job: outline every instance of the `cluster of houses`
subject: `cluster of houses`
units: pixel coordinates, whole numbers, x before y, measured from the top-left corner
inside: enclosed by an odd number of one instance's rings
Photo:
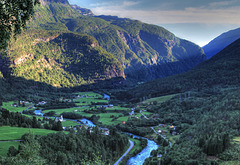
[[[175,130],[176,128],[176,126],[171,125],[159,124],[160,127],[167,128]],[[165,131],[164,131],[160,129],[159,129],[156,131],[160,134],[165,134],[169,132]],[[177,132],[173,131],[172,132],[173,137],[174,136],[178,134]]]
[[[44,101],[42,101],[37,104],[39,105],[44,105],[48,102]]]
[[[86,130],[90,130],[90,134],[91,132],[92,134],[93,130],[92,131],[93,127],[85,125],[76,125],[75,127],[74,125],[74,130],[76,130],[78,126],[80,128],[84,127]],[[108,128],[100,127],[99,129],[103,135],[107,135],[106,136],[110,134],[110,132]],[[65,129],[65,127],[62,128]]]
[[[16,107],[21,106],[26,104],[30,104],[29,103],[28,101],[19,101],[19,105],[16,103],[14,103],[10,106]]]
[[[102,105],[99,107],[104,108],[111,108],[115,106],[112,104],[108,104],[110,105]]]

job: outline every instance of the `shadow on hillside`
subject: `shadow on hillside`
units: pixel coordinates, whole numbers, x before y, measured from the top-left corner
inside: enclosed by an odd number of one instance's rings
[[[92,84],[88,84],[75,87],[71,88],[61,88],[53,87],[53,86],[42,82],[38,82],[33,80],[26,80],[25,78],[19,77],[10,77],[6,78],[0,78],[0,85],[1,83],[0,92],[0,97],[2,97],[2,100],[16,100],[20,99],[31,100],[35,100],[50,99],[52,100],[65,95],[69,95],[74,92],[83,91],[105,91],[107,90],[120,88],[126,86],[126,81],[123,77],[118,77],[106,80],[99,81]]]
[[[174,75],[183,73],[188,71],[195,67],[195,66],[199,64],[194,58],[189,58],[191,59],[186,59],[181,61],[175,62],[171,62],[163,64],[151,65],[146,66],[144,65],[140,65],[137,67],[131,67],[127,69],[125,73],[127,78],[134,79],[144,82],[156,79],[172,76]]]

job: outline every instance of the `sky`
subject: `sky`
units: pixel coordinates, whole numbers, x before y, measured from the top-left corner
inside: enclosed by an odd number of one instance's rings
[[[158,25],[163,27],[173,33],[178,37],[189,40],[201,46],[203,46],[219,35],[227,31],[238,28],[240,27],[240,0],[69,0],[70,4],[75,4],[81,7],[91,9],[95,15],[109,15],[118,16],[122,18],[129,18],[139,20],[143,22]]]

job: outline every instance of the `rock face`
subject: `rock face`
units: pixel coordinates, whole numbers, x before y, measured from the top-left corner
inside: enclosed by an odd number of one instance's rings
[[[214,39],[209,43],[205,46],[204,45],[203,49],[208,59],[215,55],[229,45],[235,41],[240,38],[240,28],[238,28],[224,33],[219,36],[218,37]]]
[[[74,86],[79,83],[80,84],[90,82],[97,80],[121,76],[138,81],[147,81],[157,78],[164,77],[185,72],[205,60],[205,56],[202,49],[198,46],[188,41],[180,39],[170,32],[163,28],[158,26],[146,24],[139,21],[128,19],[124,19],[112,16],[90,16],[92,11],[75,6],[70,6],[66,0],[43,0],[46,6],[37,6],[35,14],[32,21],[28,24],[29,30],[34,33],[31,37],[31,49],[34,53],[26,50],[18,51],[20,55],[11,55],[18,66],[13,66],[14,70],[14,74],[18,76],[37,77],[39,81],[45,81],[43,77],[51,72],[56,68],[59,68],[55,73],[59,74],[47,83],[58,86],[62,86],[60,81],[51,82],[55,79],[59,79],[60,73],[68,76],[63,77],[62,84],[68,84]],[[24,74],[24,67],[22,67],[25,61],[39,62],[35,65],[44,68],[30,74]],[[28,37],[22,37],[23,44],[25,43]],[[69,80],[73,73],[75,82]],[[81,81],[76,75],[81,76]],[[40,31],[36,36],[36,30]],[[76,39],[78,35],[82,39]],[[40,74],[33,76],[35,72]],[[42,51],[49,46],[45,51],[48,53]],[[44,49],[39,49],[41,45]],[[37,69],[32,66],[32,70]],[[41,61],[35,61],[36,58]]]
[[[114,39],[116,44],[113,44],[113,46],[117,45],[123,45],[122,47],[118,46],[119,52],[122,52],[123,55],[119,55],[126,58],[120,59],[117,57],[120,61],[125,61],[126,63],[122,62],[125,68],[125,73],[128,78],[133,78],[142,81],[151,80],[157,78],[164,77],[184,72],[194,67],[198,64],[206,60],[203,50],[198,46],[188,41],[177,38],[175,35],[163,28],[158,26],[146,24],[142,22],[124,18],[124,19],[113,16],[100,16],[96,17],[112,23],[110,24],[122,28],[116,31],[118,32],[114,35],[112,31],[112,36],[116,36],[122,40]],[[112,50],[102,42],[103,38],[102,37],[106,38],[106,36],[100,36],[93,33],[92,35],[96,37],[99,41],[100,45],[102,45],[106,50],[111,52]]]
[[[86,16],[94,16],[93,12],[89,9],[78,7],[80,6],[75,5],[71,5],[71,7],[80,13],[81,15]]]
[[[240,78],[240,39],[238,39],[210,59],[198,65],[198,66],[187,72],[182,74],[168,77],[147,82],[140,85],[135,88],[122,92],[116,94],[118,99],[126,100],[135,102],[139,102],[140,98],[151,96],[152,97],[157,97],[170,94],[183,93],[190,90],[204,90],[210,93],[211,89],[217,88],[219,89],[228,87],[230,90],[232,86],[239,88]],[[129,99],[134,98],[131,100]]]
[[[94,82],[99,80],[103,80],[115,77],[125,77],[124,71],[120,63],[113,55],[107,52],[99,46],[98,42],[93,37],[69,32],[65,33],[61,32],[51,32],[40,30],[35,30],[31,29],[17,37],[17,40],[13,40],[11,44],[15,46],[10,47],[8,57],[12,61],[10,67],[12,75],[18,77],[22,77],[28,80],[33,80],[42,82],[57,87],[72,87]],[[25,42],[21,41],[25,40]]]

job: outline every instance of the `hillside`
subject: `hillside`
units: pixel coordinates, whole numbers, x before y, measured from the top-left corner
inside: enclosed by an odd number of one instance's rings
[[[203,49],[208,59],[215,55],[222,50],[227,46],[235,41],[240,38],[240,28],[238,28],[224,33],[219,36],[218,37],[214,39],[205,46],[204,45]]]
[[[36,7],[36,13],[33,19],[28,26],[33,29],[70,31],[82,34],[86,34],[96,38],[100,46],[110,53],[121,63],[127,78],[132,78],[139,81],[145,81],[161,77],[163,77],[184,72],[190,69],[205,60],[205,56],[202,49],[198,46],[188,41],[177,38],[175,35],[163,28],[158,26],[146,24],[138,21],[127,19],[122,19],[115,17],[102,16],[94,17],[88,16],[93,14],[88,10],[84,14],[84,10],[80,11],[80,7],[68,5],[64,0],[64,4],[60,1],[42,1],[45,5]]]
[[[119,93],[118,94],[118,98],[123,100],[124,99],[128,99],[133,98],[132,101],[137,101],[144,97],[154,97],[168,94],[185,92],[191,90],[212,90],[217,87],[239,86],[240,80],[240,39],[230,45],[207,61],[200,64],[189,72],[178,75],[156,80],[148,82],[137,87],[131,90]]]
[[[28,30],[11,43],[8,50],[8,56],[11,63],[10,67],[12,76],[24,78],[28,80],[32,80],[42,82],[57,87],[71,87],[93,82],[94,80],[103,79],[107,79],[113,77],[124,77],[124,73],[121,64],[113,56],[113,55],[107,52],[99,46],[97,41],[92,37],[85,35],[67,32],[36,30]]]

